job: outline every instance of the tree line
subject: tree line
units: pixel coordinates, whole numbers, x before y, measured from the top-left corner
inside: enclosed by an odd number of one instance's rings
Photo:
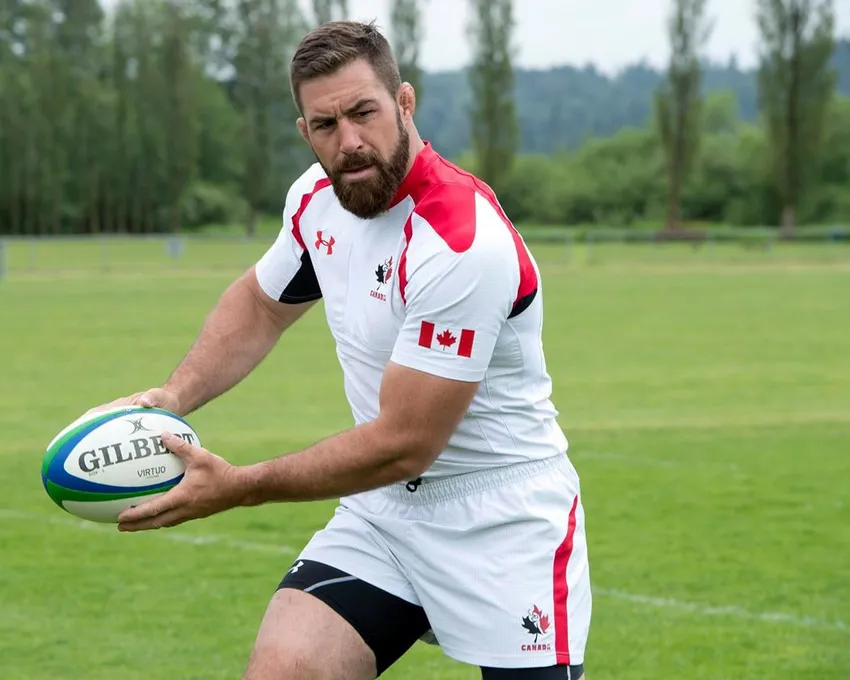
[[[783,197],[775,172],[775,149],[766,128],[740,118],[734,97],[721,91],[707,97],[702,106],[699,152],[690,162],[687,174],[676,193],[679,202],[678,225],[666,226],[670,213],[670,161],[655,124],[624,128],[610,137],[595,137],[576,149],[551,155],[525,154],[518,156],[508,179],[499,195],[505,209],[518,224],[659,228],[695,228],[710,225],[777,227],[782,221]],[[821,133],[823,141],[817,164],[813,169],[797,207],[799,224],[850,226],[850,98],[836,97],[830,101]],[[459,161],[470,170],[477,170],[476,158],[466,153]]]
[[[287,65],[297,42],[313,25],[348,16],[347,0],[313,0],[311,13],[302,13],[297,0],[121,0],[107,15],[97,0],[8,0],[0,6],[0,234],[22,234],[172,231],[239,221],[251,234],[261,213],[279,214],[287,186],[314,158],[295,130],[296,111],[289,92]],[[752,0],[761,39],[757,76],[752,84],[754,115],[748,115],[746,100],[709,90],[702,51],[713,26],[710,0],[670,0],[670,64],[662,75],[641,66],[631,70],[644,110],[631,101],[613,109],[643,123],[625,127],[612,122],[607,130],[582,130],[582,143],[562,144],[580,89],[545,86],[557,112],[540,123],[541,108],[528,101],[542,74],[516,71],[512,0],[468,0],[473,61],[461,74],[426,74],[419,67],[424,0],[392,0],[389,33],[404,77],[420,89],[420,129],[445,154],[477,172],[496,189],[516,221],[550,224],[664,222],[673,229],[692,221],[785,225],[850,218],[850,104],[838,95],[844,54],[850,71],[850,43],[835,42],[833,0]],[[440,142],[461,128],[467,133],[462,145]],[[600,74],[565,67],[552,73],[583,73],[591,83]]]

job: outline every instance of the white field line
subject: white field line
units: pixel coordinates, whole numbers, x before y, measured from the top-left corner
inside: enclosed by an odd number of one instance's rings
[[[672,609],[694,613],[706,617],[730,617],[772,623],[783,623],[799,627],[823,629],[850,633],[850,624],[839,620],[827,621],[814,618],[776,612],[756,612],[747,610],[738,606],[711,606],[706,604],[635,594],[617,590],[595,587],[592,594],[630,602],[654,608]]]
[[[850,634],[850,624],[839,620],[826,620],[778,612],[761,612],[748,610],[739,606],[713,606],[702,603],[650,596],[595,586],[592,595],[624,601],[652,608],[677,610],[691,613],[703,617],[727,617],[813,629],[831,630]],[[272,554],[297,555],[297,550],[290,546],[243,541],[220,535],[194,535],[177,532],[171,528],[150,533],[155,537],[165,540],[199,546],[211,545],[249,552]],[[118,530],[114,526],[61,517],[50,517],[46,515],[9,510],[0,508],[0,520],[36,521],[83,530],[116,535]]]
[[[294,547],[286,545],[277,545],[244,541],[221,535],[193,535],[170,529],[147,533],[162,540],[199,546],[211,545],[252,552],[286,555],[294,557],[298,552]],[[32,521],[36,521],[56,525],[118,536],[120,535],[115,525],[103,524],[59,516],[55,517],[50,517],[46,515],[9,510],[0,508],[0,519]]]

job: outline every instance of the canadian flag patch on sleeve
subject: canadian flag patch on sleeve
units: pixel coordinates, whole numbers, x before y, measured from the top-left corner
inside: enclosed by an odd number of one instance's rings
[[[468,329],[457,329],[442,327],[428,321],[421,321],[419,345],[426,348],[434,349],[464,357],[471,357],[474,341],[475,331]]]

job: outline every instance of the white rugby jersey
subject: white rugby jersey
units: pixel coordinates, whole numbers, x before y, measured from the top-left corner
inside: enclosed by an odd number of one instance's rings
[[[343,209],[321,165],[315,164],[294,183],[286,198],[282,231],[255,267],[260,285],[271,298],[290,304],[322,298],[344,377],[345,391],[356,425],[375,419],[379,413],[379,393],[383,371],[390,361],[438,376],[481,383],[470,408],[444,450],[424,476],[443,476],[553,456],[566,451],[567,441],[556,420],[542,343],[542,290],[538,266],[487,185],[444,159],[426,142],[387,212],[373,219],[361,219]]]

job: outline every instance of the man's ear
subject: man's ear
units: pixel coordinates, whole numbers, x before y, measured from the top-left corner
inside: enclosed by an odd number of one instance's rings
[[[306,122],[303,117],[299,117],[296,122],[298,130],[302,137],[308,144],[310,143],[309,138]]]
[[[409,83],[405,82],[400,86],[397,97],[397,102],[401,110],[403,118],[407,119],[411,119],[415,113],[416,105],[416,94],[413,86]]]

